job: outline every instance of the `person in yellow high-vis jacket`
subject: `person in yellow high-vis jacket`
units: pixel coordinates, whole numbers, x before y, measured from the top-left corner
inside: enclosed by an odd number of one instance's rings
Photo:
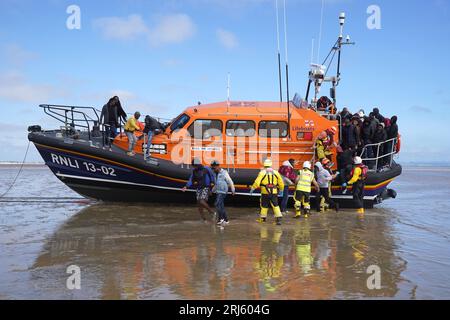
[[[260,204],[261,208],[260,215],[260,222],[266,222],[269,206],[271,206],[273,210],[276,220],[277,225],[281,225],[282,216],[280,208],[278,202],[278,196],[283,194],[284,184],[282,176],[277,171],[272,168],[272,162],[270,159],[266,159],[264,163],[264,169],[260,171],[259,175],[254,182],[250,191],[250,194],[253,194],[254,190],[261,188],[261,197]]]
[[[302,211],[302,207],[306,218],[309,214],[310,210],[310,202],[311,186],[313,183],[317,190],[319,190],[319,186],[314,178],[314,174],[311,170],[311,163],[307,160],[303,165],[303,169],[300,171],[296,181],[296,191],[294,196],[295,204],[296,214],[295,218],[300,218]]]

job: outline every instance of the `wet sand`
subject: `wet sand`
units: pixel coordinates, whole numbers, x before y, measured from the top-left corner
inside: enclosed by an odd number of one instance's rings
[[[384,203],[361,218],[351,210],[319,214],[298,221],[288,217],[280,227],[270,223],[263,225],[256,222],[257,208],[227,208],[232,223],[223,230],[200,222],[195,208],[160,205],[125,205],[94,203],[82,199],[62,184],[45,168],[26,168],[17,182],[16,186],[0,204],[0,299],[296,299],[353,299],[370,298],[423,299],[450,298],[450,259],[448,252],[450,241],[450,203],[448,199],[450,170],[434,170],[418,168],[405,168],[405,173],[391,186],[398,191],[398,199]],[[72,264],[81,268],[81,290],[70,290],[66,288],[67,268]],[[381,273],[381,288],[372,290],[367,287],[367,268],[372,265],[380,266]],[[9,168],[0,168],[0,193],[14,177],[16,170]]]

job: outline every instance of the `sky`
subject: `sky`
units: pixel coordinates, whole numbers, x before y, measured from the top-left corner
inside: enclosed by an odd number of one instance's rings
[[[110,96],[119,95],[126,111],[132,113],[138,110],[142,113],[164,118],[172,118],[199,101],[203,103],[227,100],[227,74],[231,74],[231,99],[239,101],[275,101],[279,99],[278,87],[275,0],[70,0],[0,0],[0,161],[21,161],[27,145],[27,126],[39,123],[45,129],[57,129],[57,124],[44,115],[37,105],[45,103],[91,106],[100,109]],[[337,92],[338,108],[345,106],[355,112],[362,108],[368,112],[377,105],[385,116],[397,115],[402,139],[401,162],[450,162],[450,60],[448,54],[450,47],[450,0],[324,0],[322,36],[319,36],[322,0],[286,0],[287,16],[287,38],[291,96],[295,93],[305,96],[309,63],[325,57],[338,35],[338,14],[345,10],[347,17],[344,34],[349,34],[356,45],[345,47],[342,57],[342,80]],[[76,5],[80,10],[80,29],[67,28],[67,20],[72,23],[70,5]],[[372,19],[371,4],[380,8],[380,28],[368,28],[367,21]],[[41,161],[33,146],[27,161]],[[283,63],[285,59],[283,34],[281,40]],[[312,38],[315,45],[312,59]]]

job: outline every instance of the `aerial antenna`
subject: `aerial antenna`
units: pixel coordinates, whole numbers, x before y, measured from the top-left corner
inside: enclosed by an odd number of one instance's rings
[[[275,0],[276,11],[276,15],[277,35],[277,40],[278,60],[278,70],[279,82],[279,86],[280,102],[284,101],[283,100],[282,89],[282,80],[281,63],[280,44],[279,15],[279,13],[278,0]]]
[[[288,50],[287,31],[287,27],[286,6],[286,0],[283,0],[284,6],[284,27],[285,47],[285,51],[286,71],[286,77],[287,97],[287,106],[288,126],[288,136],[289,140],[291,138],[290,131],[290,106],[289,85],[289,76],[288,55]]]
[[[317,56],[317,63],[319,63],[320,57],[320,53],[322,37],[323,22],[324,10],[324,1],[326,0],[322,0],[321,15],[320,24],[319,33],[319,37],[318,41],[319,41],[318,45]]]

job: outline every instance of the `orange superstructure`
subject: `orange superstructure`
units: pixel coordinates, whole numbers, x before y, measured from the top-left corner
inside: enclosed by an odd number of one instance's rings
[[[201,105],[188,108],[169,125],[163,133],[156,135],[151,142],[156,148],[164,146],[152,153],[153,158],[176,161],[173,153],[179,153],[180,148],[190,151],[181,158],[180,163],[189,163],[195,157],[201,158],[206,165],[209,159],[221,159],[224,165],[252,169],[259,168],[263,159],[269,157],[277,159],[279,163],[292,158],[299,162],[314,159],[314,143],[318,135],[325,130],[334,127],[339,127],[337,121],[328,119],[328,115],[322,115],[311,109],[298,108],[291,103],[289,125],[288,120],[287,104],[278,102],[221,102],[217,103]],[[115,144],[125,150],[128,146],[128,141],[125,135],[121,134],[115,139]],[[136,146],[136,153],[143,153],[144,138]],[[173,127],[180,119],[184,120],[179,126]],[[200,131],[195,131],[196,126]],[[143,134],[137,133],[138,137]]]

